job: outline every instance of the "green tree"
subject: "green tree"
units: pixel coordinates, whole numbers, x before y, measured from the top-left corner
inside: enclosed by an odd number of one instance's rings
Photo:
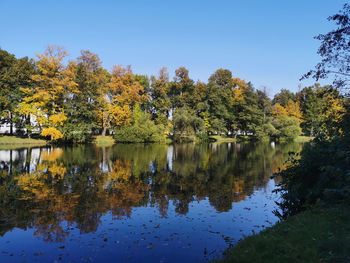
[[[13,127],[15,123],[18,128],[23,126],[23,119],[16,110],[18,106],[22,99],[22,95],[21,88],[26,88],[30,89],[33,85],[31,77],[35,70],[34,62],[26,57],[18,59],[13,55],[4,50],[0,50],[0,113],[1,123],[6,123],[10,124],[10,134],[13,135]],[[24,118],[25,123],[29,121],[28,118]]]
[[[169,78],[168,73],[166,68],[162,68],[159,73],[158,77],[152,76],[151,79],[151,92],[150,90],[151,98],[151,110],[155,118],[158,123],[162,123],[163,125],[167,125],[171,107],[171,103],[169,95]]]
[[[298,98],[301,105],[301,109],[303,113],[303,119],[302,127],[305,134],[312,136],[317,136],[322,134],[326,135],[326,134],[330,135],[337,132],[339,128],[339,123],[345,111],[344,105],[345,101],[343,97],[338,93],[340,92],[329,86],[321,86],[318,84],[313,85],[315,86],[306,87],[298,93]]]
[[[224,69],[219,69],[210,76],[208,83],[208,94],[207,99],[209,108],[210,120],[210,133],[223,133],[227,134],[228,131],[231,130],[232,124],[232,115],[230,112],[230,107],[232,99],[232,91],[233,87],[232,74],[230,70]]]
[[[295,101],[296,99],[296,95],[292,92],[286,89],[281,89],[281,91],[275,95],[272,101],[273,104],[277,104],[278,103],[283,106],[286,106],[289,100]]]
[[[77,85],[77,92],[70,94],[70,95],[65,104],[65,110],[68,119],[64,126],[64,132],[65,140],[76,142],[85,142],[91,140],[94,130],[98,128],[98,120],[96,114],[99,106],[98,99],[100,95],[106,86],[109,78],[109,73],[101,66],[101,61],[97,55],[87,50],[82,50],[80,56],[77,60],[76,81]]]
[[[194,141],[196,140],[196,135],[201,133],[202,131],[203,133],[204,125],[204,121],[195,114],[194,110],[187,107],[180,107],[182,108],[177,108],[174,113],[173,120],[173,125],[174,129],[173,129],[175,141],[179,142]]]

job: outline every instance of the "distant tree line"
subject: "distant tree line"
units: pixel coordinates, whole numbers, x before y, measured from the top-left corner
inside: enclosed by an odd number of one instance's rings
[[[79,143],[90,141],[94,135],[112,134],[118,142],[161,142],[171,137],[176,141],[184,141],[207,140],[210,135],[237,136],[258,140],[291,140],[303,133],[311,136],[332,132],[327,127],[341,120],[344,109],[345,99],[331,86],[321,86],[317,84],[307,87],[296,93],[284,89],[271,100],[264,90],[256,90],[252,84],[234,76],[228,69],[218,69],[210,77],[207,83],[191,80],[188,69],[181,67],[175,71],[175,77],[171,81],[166,68],[162,68],[157,76],[150,76],[134,74],[130,67],[114,66],[110,72],[104,68],[98,55],[86,50],[81,51],[81,55],[76,60],[67,62],[67,52],[60,47],[51,46],[35,60],[27,58],[18,58],[4,50],[0,50],[0,119],[2,124],[10,125],[10,134],[14,133],[14,126],[17,134],[29,136],[39,134],[52,140]]]

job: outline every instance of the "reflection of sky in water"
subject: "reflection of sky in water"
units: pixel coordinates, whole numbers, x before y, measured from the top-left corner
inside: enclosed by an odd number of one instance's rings
[[[67,173],[62,185],[55,194],[60,197],[68,194],[80,196],[82,203],[60,203],[65,198],[54,200],[50,205],[58,218],[52,220],[53,224],[58,221],[62,228],[50,228],[50,218],[46,218],[50,213],[46,213],[46,203],[32,208],[33,202],[19,208],[28,210],[29,214],[21,218],[21,211],[5,208],[13,214],[0,217],[0,229],[4,234],[0,239],[0,262],[183,262],[199,262],[208,261],[221,256],[225,249],[234,244],[241,238],[259,231],[277,221],[272,212],[276,208],[275,201],[277,196],[271,192],[275,187],[275,181],[269,178],[273,170],[287,158],[290,148],[283,149],[277,147],[272,149],[270,145],[250,148],[240,144],[215,145],[208,147],[198,146],[146,146],[121,146],[108,149],[81,148],[79,160],[78,148],[64,149],[57,148],[47,149],[32,149],[29,159],[26,150],[16,151],[0,151],[1,171],[8,173],[11,156],[13,173],[23,171],[32,174],[43,160],[49,164],[64,163],[67,169]],[[108,181],[101,181],[103,192],[112,185],[108,176],[117,163],[117,171],[141,171],[148,170],[145,177],[137,178],[150,187],[145,193],[145,198],[124,202],[117,199],[108,199],[109,194],[103,193],[98,196],[83,194],[85,187],[96,187],[98,178],[104,178]],[[138,186],[132,180],[125,183],[127,192]],[[58,236],[63,237],[64,241],[58,242],[46,242],[51,236],[53,241]],[[168,200],[169,204],[162,207],[157,201]],[[109,209],[120,209],[120,216]],[[120,203],[121,207],[112,206],[109,202]],[[198,198],[192,197],[193,193],[203,196]],[[60,218],[69,217],[70,223]],[[59,207],[68,206],[68,211]],[[99,211],[95,206],[104,206]],[[239,181],[229,180],[232,176]],[[94,171],[102,171],[97,176]],[[49,173],[50,166],[44,170]],[[119,180],[117,185],[124,185]],[[84,170],[92,173],[84,174]],[[85,202],[93,206],[86,206]],[[96,197],[97,201],[90,199]],[[240,191],[236,196],[235,191]]]
[[[218,213],[209,203],[208,199],[190,202],[189,212],[185,215],[176,215],[174,205],[170,203],[167,218],[160,217],[158,208],[149,206],[133,208],[132,216],[128,218],[117,220],[109,213],[101,217],[99,226],[96,232],[81,234],[77,228],[63,223],[64,229],[70,234],[64,243],[46,243],[39,237],[33,237],[35,231],[30,228],[26,230],[14,229],[6,234],[0,239],[1,257],[1,262],[21,262],[25,261],[50,262],[61,259],[65,261],[79,262],[102,262],[106,261],[111,262],[198,262],[220,257],[225,249],[243,237],[259,231],[277,221],[276,217],[270,212],[276,207],[273,200],[277,197],[270,192],[274,186],[274,181],[270,180],[265,188],[257,190],[250,196],[239,202],[233,204],[231,211]]]

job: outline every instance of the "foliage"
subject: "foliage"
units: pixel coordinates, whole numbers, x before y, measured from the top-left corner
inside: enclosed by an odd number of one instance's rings
[[[184,142],[195,141],[196,139],[196,134],[199,134],[200,132],[203,128],[204,124],[202,119],[196,116],[194,112],[190,109],[186,107],[181,107],[183,108],[178,108],[174,113],[173,119],[174,133],[174,140],[178,142]]]
[[[82,50],[80,56],[74,61],[67,61],[67,52],[62,48],[50,45],[45,52],[39,55],[37,60],[18,59],[5,51],[0,51],[0,62],[3,68],[0,74],[0,103],[1,113],[0,118],[2,123],[9,123],[28,135],[47,135],[53,140],[74,143],[90,142],[95,135],[112,135],[115,131],[120,141],[164,141],[164,137],[173,137],[175,141],[208,141],[210,136],[219,136],[262,141],[275,140],[291,140],[300,134],[300,124],[305,135],[323,134],[329,136],[340,131],[335,128],[333,131],[323,128],[339,122],[344,111],[344,99],[336,92],[324,96],[322,91],[329,88],[323,87],[306,89],[296,94],[284,89],[271,100],[265,90],[256,90],[251,83],[237,77],[228,69],[218,69],[210,77],[207,83],[192,81],[188,69],[181,67],[175,70],[175,77],[171,81],[166,68],[161,69],[158,76],[149,77],[133,73],[130,66],[114,66],[110,72],[103,68],[100,58],[89,50]],[[136,104],[142,112],[143,123],[137,122],[135,116]]]
[[[303,90],[300,94],[303,112],[306,117],[306,127],[311,134],[316,133],[316,137],[301,153],[300,159],[294,159],[290,168],[280,173],[281,179],[278,190],[282,194],[280,217],[284,218],[309,208],[322,201],[331,206],[336,202],[348,202],[350,195],[350,128],[350,114],[349,101],[341,96],[332,88],[315,86]],[[340,13],[329,18],[336,21],[340,28],[327,34],[318,37],[322,42],[319,52],[323,57],[322,61],[316,66],[317,70],[307,74],[307,76],[312,74],[316,78],[322,78],[333,74],[342,75],[342,79],[336,77],[336,83],[344,87],[349,80],[346,74],[348,69],[347,61],[343,61],[342,57],[350,56],[348,44],[344,42],[348,37],[348,26],[350,9],[347,3]],[[331,68],[336,67],[336,72]]]
[[[137,143],[152,142],[165,142],[166,139],[165,128],[162,124],[155,124],[151,119],[151,115],[142,111],[139,105],[135,105],[133,113],[133,120],[131,125],[124,126],[115,130],[114,138],[118,142],[126,142],[128,143],[133,142]]]
[[[323,59],[316,65],[314,70],[310,71],[302,77],[305,78],[313,77],[317,81],[320,79],[324,79],[328,77],[334,77],[334,81],[333,83],[336,88],[349,88],[350,67],[349,62],[350,64],[349,42],[350,38],[350,4],[346,3],[341,11],[336,14],[329,17],[328,20],[333,22],[336,24],[337,28],[325,34],[321,34],[316,37],[316,39],[321,41],[321,44],[318,50],[318,53]]]
[[[300,102],[303,116],[303,120],[302,127],[305,134],[312,136],[318,136],[322,134],[324,135],[331,136],[336,133],[343,115],[345,112],[345,98],[339,94],[339,92],[330,86],[325,86],[323,87],[318,84],[314,85],[315,86],[306,87],[297,94]]]
[[[31,88],[32,86],[31,75],[35,73],[34,62],[26,57],[18,59],[13,55],[4,50],[0,50],[0,123],[6,123],[10,124],[10,134],[13,134],[13,128],[14,124],[18,127],[23,127],[23,123],[27,120],[22,118],[18,115],[16,110],[21,100],[22,96],[21,92],[21,88]]]

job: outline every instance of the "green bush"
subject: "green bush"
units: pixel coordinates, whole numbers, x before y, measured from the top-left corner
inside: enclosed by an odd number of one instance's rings
[[[276,130],[273,135],[277,140],[284,141],[291,141],[298,137],[300,134],[301,136],[301,130],[299,122],[296,118],[292,117],[284,116],[280,116],[282,117],[275,118],[272,122],[272,124]]]
[[[155,124],[151,119],[151,115],[143,111],[137,106],[136,106],[133,113],[133,123],[128,126],[124,126],[115,130],[114,138],[117,142],[130,143],[138,143],[159,142],[166,142],[165,127],[161,124]]]
[[[79,143],[84,143],[92,141],[92,128],[90,124],[82,123],[67,123],[63,128],[64,140],[68,142]]]

